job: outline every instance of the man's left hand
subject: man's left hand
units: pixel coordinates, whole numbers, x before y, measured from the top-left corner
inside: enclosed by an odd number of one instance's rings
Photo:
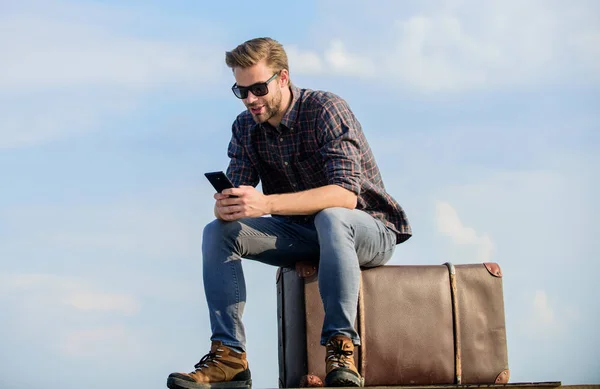
[[[270,204],[267,196],[262,193],[251,186],[239,186],[241,187],[226,189],[221,193],[230,197],[222,199],[217,199],[217,206],[222,207],[225,214],[225,220],[232,221],[247,217],[259,217],[270,214]]]

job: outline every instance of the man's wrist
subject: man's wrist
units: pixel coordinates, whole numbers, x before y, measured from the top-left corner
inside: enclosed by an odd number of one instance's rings
[[[275,202],[276,198],[276,195],[266,195],[266,213],[267,215],[271,215],[275,213],[276,209],[275,206],[276,206]]]

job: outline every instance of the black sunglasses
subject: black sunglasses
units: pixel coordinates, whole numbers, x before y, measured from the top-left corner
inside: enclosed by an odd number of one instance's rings
[[[248,97],[249,90],[254,96],[258,97],[267,95],[269,91],[268,88],[268,84],[278,76],[280,72],[277,72],[265,82],[259,82],[246,87],[239,86],[235,83],[232,87],[232,90],[235,96],[240,99],[244,99]]]

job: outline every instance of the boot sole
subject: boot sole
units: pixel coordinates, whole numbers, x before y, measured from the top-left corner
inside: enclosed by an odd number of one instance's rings
[[[181,379],[174,377],[169,377],[167,381],[167,387],[171,389],[210,389],[215,388],[224,389],[228,388],[245,389],[251,389],[252,385],[252,381],[251,379],[243,381],[234,381],[211,383],[201,383],[193,382]]]
[[[342,371],[334,371],[328,375],[325,379],[325,387],[364,387],[364,378],[358,377],[350,372]]]

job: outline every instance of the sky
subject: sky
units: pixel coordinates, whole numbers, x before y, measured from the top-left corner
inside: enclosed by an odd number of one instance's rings
[[[598,182],[600,134],[600,4],[592,0],[488,0],[361,1],[306,0],[302,2],[224,2],[128,0],[84,1],[0,0],[0,388],[162,388],[170,371],[188,371],[209,349],[210,330],[202,283],[202,228],[212,220],[213,190],[202,173],[226,169],[231,123],[245,107],[230,93],[233,77],[224,62],[224,53],[247,39],[267,35],[280,41],[289,53],[291,78],[300,87],[328,90],[346,99],[360,121],[376,157],[388,191],[405,208],[415,236],[398,247],[389,265],[497,262],[502,268],[511,382],[561,381],[565,384],[600,383],[600,293],[596,287],[600,265]],[[278,387],[275,267],[244,261],[248,298],[245,315],[249,359],[255,388]]]

